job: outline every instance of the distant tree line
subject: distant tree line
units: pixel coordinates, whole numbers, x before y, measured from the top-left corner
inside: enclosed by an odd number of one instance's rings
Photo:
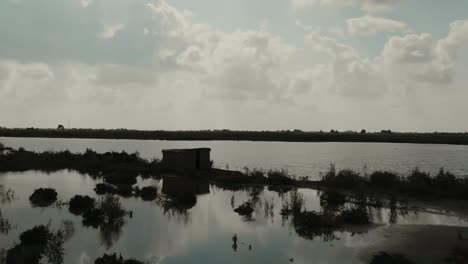
[[[124,139],[159,140],[223,140],[246,141],[274,141],[297,142],[381,142],[404,143],[458,144],[463,145],[468,145],[468,133],[402,133],[386,130],[371,133],[363,129],[360,133],[351,131],[341,132],[337,130],[331,130],[329,134],[322,131],[318,132],[307,132],[299,130],[271,131],[237,131],[224,129],[220,130],[176,131],[167,131],[159,130],[151,131],[119,129],[62,129],[61,127],[56,129],[39,129],[35,128],[17,129],[0,129],[0,137],[32,137],[55,138],[91,138]]]

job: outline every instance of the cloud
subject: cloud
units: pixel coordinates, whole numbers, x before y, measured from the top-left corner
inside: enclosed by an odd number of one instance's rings
[[[448,36],[437,41],[434,41],[432,36],[427,33],[415,34],[410,34],[403,36],[394,36],[387,42],[382,52],[382,55],[388,67],[395,71],[404,72],[404,76],[412,77],[424,82],[433,83],[431,84],[439,83],[446,84],[451,83],[454,77],[457,60],[457,56],[460,50],[468,44],[468,20],[456,21],[450,24]]]
[[[293,9],[297,11],[302,9],[318,7],[335,7],[358,6],[363,10],[367,12],[379,12],[393,10],[399,4],[400,0],[291,0],[292,5]]]
[[[103,31],[99,34],[99,37],[103,39],[110,39],[114,37],[117,33],[125,29],[125,25],[120,23],[116,23],[118,24],[112,24],[104,25]]]
[[[93,3],[93,0],[80,0],[80,3],[83,8],[86,8]]]
[[[374,124],[388,125],[385,120],[379,121],[374,116],[389,116],[393,110],[403,114],[415,113],[405,108],[413,107],[420,97],[429,100],[448,86],[459,97],[467,92],[458,84],[463,76],[455,71],[461,67],[459,58],[467,44],[468,23],[464,20],[451,23],[447,37],[439,38],[427,33],[408,33],[405,23],[369,15],[348,20],[350,34],[359,36],[387,32],[395,32],[376,55],[361,55],[344,35],[330,27],[312,27],[297,23],[303,30],[303,38],[289,39],[270,30],[267,24],[262,23],[249,29],[228,30],[206,23],[200,23],[191,12],[179,9],[162,0],[145,5],[127,6],[127,2],[118,7],[126,10],[131,7],[140,12],[128,12],[128,16],[93,17],[100,13],[97,2],[80,12],[94,15],[85,31],[78,31],[74,39],[95,41],[97,45],[90,45],[85,41],[78,41],[83,47],[76,48],[90,56],[75,56],[70,46],[60,45],[64,51],[61,60],[39,59],[33,56],[26,60],[15,52],[10,60],[0,54],[0,95],[4,102],[0,106],[0,118],[8,124],[15,124],[21,120],[56,125],[54,120],[70,115],[82,126],[110,126],[148,128],[205,128],[237,126],[242,129],[278,129],[278,123],[269,120],[285,120],[284,128],[291,126],[304,127],[304,120],[314,120],[314,126],[335,126],[338,119],[342,126],[368,121]],[[108,24],[103,32],[99,32],[101,21],[119,21],[121,24]],[[364,8],[365,1],[352,0],[344,3]],[[134,117],[151,115],[157,124]],[[102,41],[95,37],[101,33],[114,41]],[[330,5],[333,1],[313,2],[319,5]],[[124,56],[145,58],[137,60],[128,60]],[[43,36],[38,36],[38,43],[46,43]],[[2,113],[17,113],[14,118]],[[51,32],[46,32],[47,37],[55,39]],[[249,112],[248,116],[240,113],[239,109]],[[28,37],[27,31],[22,30],[22,36]],[[80,38],[84,33],[88,38]],[[412,117],[407,117],[409,125]]]
[[[407,24],[399,21],[368,15],[361,17],[348,19],[346,22],[347,24],[349,34],[353,36],[363,36],[374,35],[378,33],[385,32],[395,33],[398,32],[404,32],[408,30]]]

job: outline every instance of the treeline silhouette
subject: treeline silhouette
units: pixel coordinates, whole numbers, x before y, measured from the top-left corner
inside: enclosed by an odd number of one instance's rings
[[[379,132],[367,132],[363,128],[360,132],[350,131],[341,132],[333,129],[329,132],[309,132],[298,130],[272,131],[251,131],[217,130],[181,131],[168,131],[158,130],[152,131],[120,129],[46,129],[28,128],[24,129],[0,128],[0,137],[30,137],[53,138],[86,138],[109,139],[129,139],[152,140],[199,140],[208,141],[212,140],[251,141],[272,141],[295,142],[378,142],[401,143],[419,143],[468,145],[468,133],[407,133],[393,132],[390,130],[383,130]]]

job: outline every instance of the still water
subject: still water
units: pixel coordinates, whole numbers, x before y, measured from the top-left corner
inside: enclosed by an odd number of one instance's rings
[[[28,198],[36,187],[51,187],[57,190],[59,200],[66,201],[76,194],[96,196],[93,189],[97,182],[90,177],[65,170],[52,173],[45,173],[33,171],[0,174],[0,184],[15,191],[15,200],[1,204],[2,216],[12,224],[12,229],[6,234],[0,234],[0,249],[5,250],[13,246],[20,233],[36,225],[49,223],[53,226],[59,226],[65,221],[74,228],[72,234],[64,244],[64,263],[78,264],[93,263],[95,259],[105,253],[119,252],[126,258],[133,257],[152,263],[290,263],[291,259],[296,263],[357,263],[366,263],[363,253],[385,237],[384,232],[389,226],[390,211],[386,209],[372,211],[373,219],[377,224],[361,233],[335,232],[336,239],[328,240],[318,237],[311,239],[303,238],[296,233],[289,220],[283,219],[280,213],[282,205],[288,194],[281,194],[264,189],[259,193],[252,219],[246,220],[233,211],[233,207],[247,201],[250,196],[248,191],[232,191],[222,190],[214,186],[209,186],[209,193],[198,195],[196,205],[184,212],[163,209],[154,202],[143,201],[138,198],[120,198],[125,208],[133,211],[133,218],[126,218],[126,223],[121,229],[108,232],[103,232],[98,229],[82,226],[81,217],[69,213],[67,206],[61,207],[54,205],[47,208],[32,208]],[[398,214],[393,226],[433,225],[438,226],[463,227],[468,226],[465,218],[457,216],[414,211]],[[306,210],[321,210],[320,202],[316,191],[302,189],[298,191],[304,196]],[[138,185],[162,185],[161,181],[139,179]],[[232,238],[235,233],[238,238],[237,248],[234,248]]]
[[[215,166],[221,168],[240,169],[244,167],[269,169],[274,168],[286,169],[292,174],[299,176],[307,176],[313,179],[318,179],[320,172],[326,171],[333,162],[338,169],[349,168],[362,171],[365,166],[369,170],[383,169],[405,174],[416,167],[434,174],[442,167],[461,177],[468,177],[468,146],[419,144],[369,143],[302,143],[280,142],[253,142],[231,141],[180,141],[130,140],[88,139],[54,139],[32,138],[0,138],[0,142],[7,146],[16,148],[23,147],[29,150],[41,151],[50,150],[62,150],[67,149],[73,152],[81,152],[89,148],[99,152],[116,151],[139,152],[144,158],[161,158],[161,150],[171,148],[208,147],[212,149],[211,157],[214,161]]]

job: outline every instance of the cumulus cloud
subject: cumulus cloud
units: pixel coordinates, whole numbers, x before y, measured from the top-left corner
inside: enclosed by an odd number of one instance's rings
[[[284,126],[295,126],[315,118],[320,125],[333,125],[333,120],[345,120],[343,126],[364,119],[379,123],[364,112],[370,112],[385,116],[389,111],[383,108],[392,108],[405,113],[408,97],[418,95],[418,87],[436,89],[453,83],[459,55],[467,43],[468,21],[457,21],[451,24],[447,36],[440,39],[426,33],[408,33],[405,23],[369,15],[348,20],[350,34],[362,36],[382,32],[397,32],[404,35],[391,36],[378,54],[364,56],[355,49],[342,34],[334,33],[328,28],[311,27],[298,23],[304,30],[304,37],[294,41],[272,32],[265,23],[248,29],[230,31],[205,23],[200,23],[191,12],[178,9],[163,0],[145,5],[136,5],[138,17],[131,13],[129,18],[101,18],[105,21],[121,21],[121,24],[108,24],[100,35],[98,31],[86,32],[100,45],[115,43],[132,58],[136,54],[146,57],[145,61],[112,60],[113,55],[93,61],[71,59],[56,61],[9,59],[0,58],[0,95],[5,103],[0,105],[0,118],[13,125],[19,117],[40,122],[54,122],[52,116],[60,119],[66,114],[55,110],[60,109],[89,126],[112,126],[154,128],[154,124],[135,119],[134,116],[153,115],[161,128],[201,128],[238,125],[243,129],[278,129],[278,123],[268,121],[279,118],[287,121]],[[388,6],[397,1],[364,1],[350,0],[339,3],[365,8],[366,2]],[[86,51],[92,54],[107,53],[107,47],[86,46]],[[333,0],[314,1],[314,5],[331,5]],[[106,38],[116,37],[113,42],[96,39],[96,34]],[[18,112],[16,120],[3,113]],[[238,114],[240,109],[250,112],[248,116]],[[98,7],[94,4],[87,11]],[[136,44],[137,51],[131,49]]]
[[[457,59],[457,55],[460,49],[468,44],[468,20],[463,21],[456,21],[450,24],[450,29],[447,36],[435,42],[429,33],[415,34],[410,34],[403,36],[394,36],[387,42],[382,52],[382,55],[386,61],[387,65],[391,65],[392,70],[406,73],[405,76],[412,76],[422,81],[433,83],[449,83],[453,80]]]
[[[383,32],[389,32],[393,33],[400,32],[404,32],[408,30],[407,24],[400,21],[367,15],[361,17],[348,19],[346,22],[347,24],[349,34],[355,36],[365,36],[372,35]]]
[[[379,12],[393,10],[398,4],[400,0],[291,0],[292,2],[293,9],[300,10],[305,8],[330,6],[334,7],[353,6],[358,6],[363,10],[369,12]]]
[[[115,23],[117,24],[108,24],[104,25],[103,31],[99,34],[99,37],[103,39],[110,39],[114,37],[117,33],[125,29],[125,25],[120,23]]]

